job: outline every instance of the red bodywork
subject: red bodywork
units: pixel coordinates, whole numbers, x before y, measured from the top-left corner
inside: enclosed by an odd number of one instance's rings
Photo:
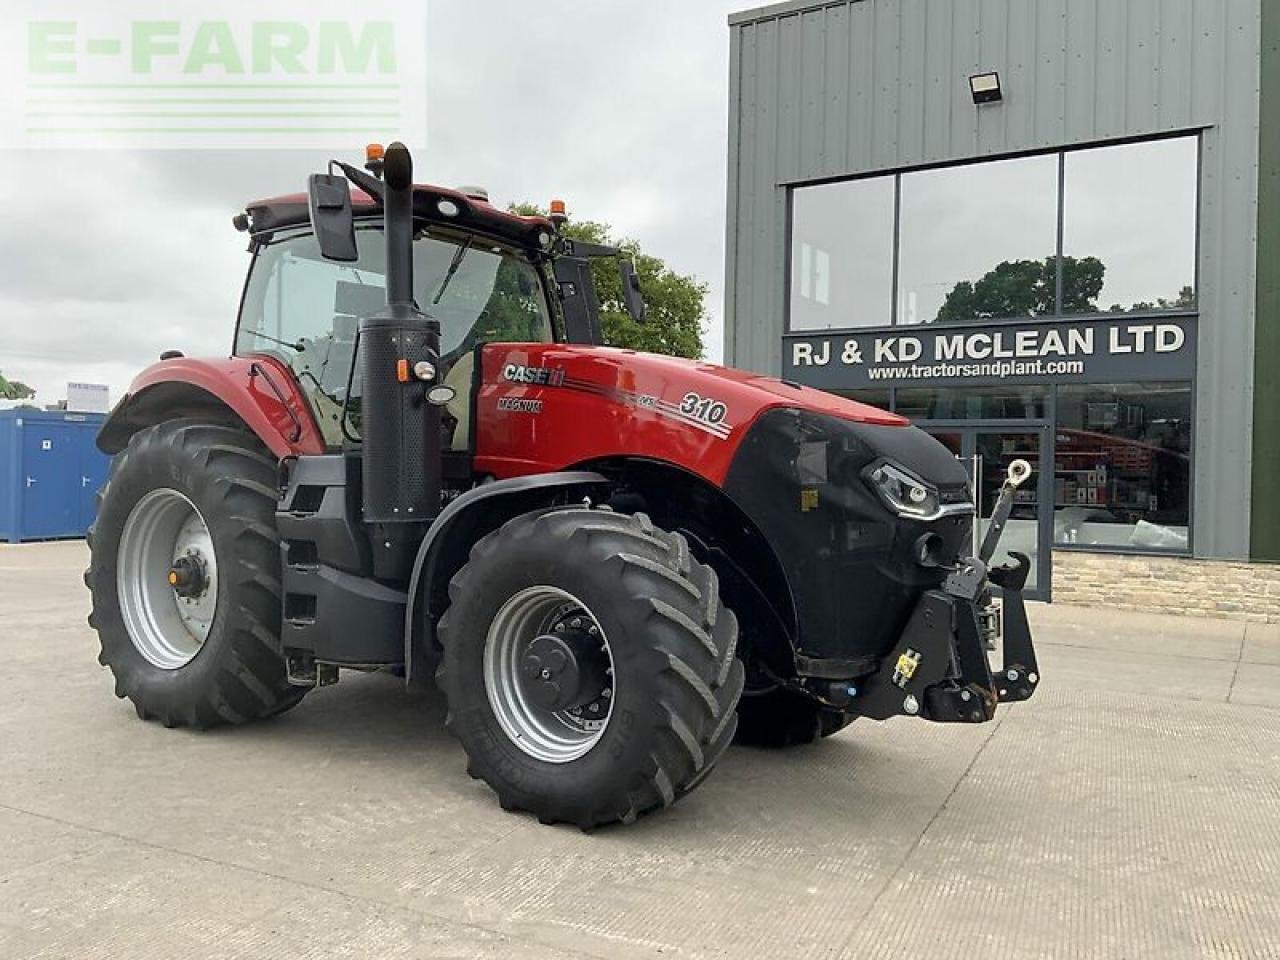
[[[902,417],[813,389],[712,364],[615,348],[558,344],[489,344],[482,349],[482,376],[475,407],[475,471],[502,479],[555,471],[608,458],[641,457],[671,463],[721,487],[735,453],[751,424],[765,411],[779,407],[802,408],[848,420],[887,425],[907,425]],[[277,457],[325,453],[324,441],[307,402],[290,370],[276,358],[265,354],[216,360],[177,358],[152,365],[134,380],[127,399],[112,417],[128,417],[128,407],[163,385],[190,385],[216,398],[236,413]]]
[[[193,387],[225,404],[250,428],[277,457],[325,453],[325,444],[308,403],[287,366],[269,355],[214,359],[176,358],[153,364],[135,378],[125,399],[113,413],[111,421],[128,416],[131,407],[145,402],[152,391],[180,386]],[[184,403],[176,397],[168,402]],[[189,397],[194,391],[182,390]]]
[[[547,472],[612,457],[643,457],[675,464],[721,487],[733,457],[749,427],[765,411],[779,407],[800,408],[860,422],[905,426],[909,422],[899,416],[813,389],[712,364],[615,348],[556,344],[491,344],[483,348],[482,378],[475,410],[475,470],[501,478]],[[524,379],[546,379],[547,383],[526,383]]]

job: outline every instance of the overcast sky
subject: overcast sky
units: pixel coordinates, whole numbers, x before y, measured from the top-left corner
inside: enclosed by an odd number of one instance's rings
[[[482,184],[490,189],[495,203],[564,197],[577,218],[605,220],[683,273],[693,274],[710,284],[708,356],[721,357],[729,12],[753,5],[739,0],[541,0],[431,0],[428,7],[427,143],[414,145],[417,179],[445,184]],[[135,373],[169,347],[195,355],[226,355],[247,259],[244,235],[233,232],[229,219],[250,199],[304,189],[306,174],[320,169],[333,151],[33,151],[13,149],[11,136],[0,148],[5,173],[0,190],[0,372],[36,386],[41,404],[61,400],[68,380],[108,383],[117,399]],[[264,16],[272,12],[273,0],[261,0]]]

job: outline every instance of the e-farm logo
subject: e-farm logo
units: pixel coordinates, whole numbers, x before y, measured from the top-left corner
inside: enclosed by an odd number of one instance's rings
[[[421,143],[425,138],[425,1],[364,0],[358,5],[330,0],[236,0],[214,4],[161,2],[157,0],[103,4],[23,1],[3,32],[2,55],[9,81],[3,101],[5,138],[17,146],[175,148],[350,147],[372,140],[400,139]]]

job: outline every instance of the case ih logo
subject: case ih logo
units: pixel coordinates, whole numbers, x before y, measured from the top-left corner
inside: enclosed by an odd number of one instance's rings
[[[565,371],[561,368],[532,367],[515,364],[507,364],[503,371],[503,378],[508,381],[529,385],[556,386],[563,386],[565,379]]]
[[[53,0],[18,0],[0,31],[0,75],[13,95],[0,103],[6,142],[22,147],[294,147],[323,148],[365,140],[425,139],[425,5],[368,0],[357,5],[329,0],[273,5],[269,14],[260,2],[229,0],[213,5],[175,4],[161,0],[130,0],[100,4]]]

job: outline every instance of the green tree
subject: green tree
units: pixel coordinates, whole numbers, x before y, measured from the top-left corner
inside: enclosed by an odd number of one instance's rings
[[[694,277],[673,272],[660,258],[644,253],[635,240],[613,240],[610,225],[593,221],[571,221],[562,228],[565,235],[577,241],[613,246],[634,262],[647,308],[646,322],[638,323],[627,313],[622,296],[622,286],[617,263],[610,258],[593,262],[592,275],[599,303],[605,340],[609,345],[697,359],[703,355],[702,328],[707,316],[705,303],[708,286]],[[547,216],[544,209],[528,203],[512,205],[511,210],[517,214]]]
[[[1144,312],[1158,310],[1182,310],[1194,308],[1198,302],[1194,288],[1187,284],[1180,289],[1178,297],[1172,300],[1161,297],[1154,301],[1140,301],[1127,308],[1119,304],[1114,304],[1111,308],[1111,312]]]
[[[1003,261],[976,282],[960,281],[947,296],[934,322],[953,323],[982,319],[1048,315],[1055,311],[1057,276],[1057,257],[1049,257],[1042,260]],[[1105,265],[1096,257],[1063,257],[1062,261],[1063,275],[1063,312],[1067,314],[1095,312],[1104,281]]]
[[[35,390],[26,384],[19,381],[9,381],[0,372],[0,399],[13,400],[21,400],[33,398],[35,394]]]

